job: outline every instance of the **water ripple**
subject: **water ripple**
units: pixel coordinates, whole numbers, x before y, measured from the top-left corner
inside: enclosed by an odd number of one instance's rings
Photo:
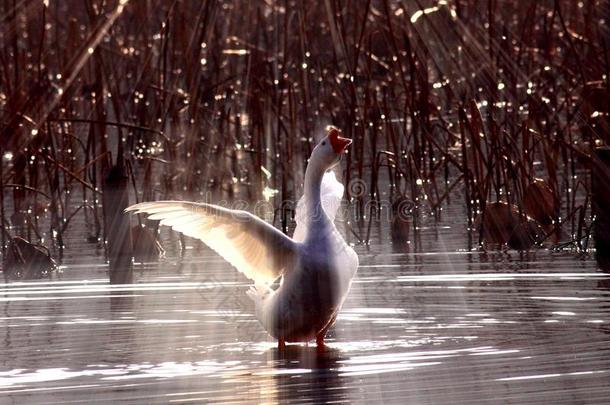
[[[434,403],[501,403],[602,403],[610,401],[607,379],[610,368],[609,318],[610,312],[610,278],[590,264],[558,254],[501,268],[506,259],[490,260],[489,255],[475,252],[373,255],[362,252],[363,263],[350,295],[330,335],[328,351],[319,354],[314,345],[290,345],[281,353],[255,320],[251,302],[243,295],[249,284],[237,273],[228,271],[224,262],[192,257],[186,260],[187,267],[167,264],[149,265],[137,277],[138,283],[113,287],[99,276],[99,267],[67,267],[59,280],[10,283],[0,286],[0,329],[3,353],[0,371],[0,395],[12,403],[65,403],[92,396],[108,403],[124,400],[149,403],[220,402],[274,403],[287,400],[299,402]]]

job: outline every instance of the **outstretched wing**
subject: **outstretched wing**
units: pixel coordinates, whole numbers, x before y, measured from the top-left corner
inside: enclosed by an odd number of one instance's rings
[[[161,220],[160,225],[166,225],[188,236],[199,239],[219,254],[239,271],[257,284],[270,283],[276,279],[294,264],[297,254],[297,243],[266,222],[246,211],[232,210],[211,204],[176,201],[158,201],[135,204],[127,208],[126,212],[144,213],[152,220]]]

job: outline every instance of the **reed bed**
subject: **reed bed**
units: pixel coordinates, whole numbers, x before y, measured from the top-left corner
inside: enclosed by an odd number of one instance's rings
[[[545,236],[557,246],[569,246],[587,253],[591,222],[589,166],[594,147],[609,144],[609,44],[610,7],[603,1],[536,0],[525,2],[459,0],[437,1],[415,0],[233,1],[100,1],[8,0],[0,3],[0,65],[1,245],[16,235],[54,246],[60,258],[66,245],[63,236],[75,217],[85,218],[83,237],[96,244],[104,240],[101,200],[102,182],[110,167],[124,159],[135,200],[167,199],[257,201],[266,196],[278,210],[299,197],[306,160],[324,126],[334,124],[355,141],[343,167],[348,200],[357,208],[349,222],[365,224],[363,230],[353,229],[363,244],[370,238],[370,225],[387,201],[412,200],[408,210],[442,218],[442,207],[457,196],[466,207],[465,225],[476,234],[476,219],[492,201],[522,206],[529,186],[539,177],[550,190],[559,210]]]

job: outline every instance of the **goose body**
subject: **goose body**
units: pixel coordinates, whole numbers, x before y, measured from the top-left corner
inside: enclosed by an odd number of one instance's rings
[[[343,186],[338,182],[330,169],[338,163],[341,155],[351,140],[340,137],[337,128],[330,127],[327,134],[315,147],[310,158],[305,175],[304,194],[298,204],[296,213],[297,225],[292,239],[247,211],[232,210],[211,204],[176,201],[164,201],[141,203],[130,206],[126,211],[148,214],[149,219],[157,220],[186,235],[200,239],[246,276],[255,284],[246,294],[254,301],[257,318],[268,333],[279,341],[280,348],[286,342],[306,342],[315,338],[319,346],[323,346],[325,333],[333,324],[350,288],[351,282],[358,267],[358,258],[354,250],[346,243],[333,222],[343,194]],[[280,278],[279,288],[274,289],[270,286]]]

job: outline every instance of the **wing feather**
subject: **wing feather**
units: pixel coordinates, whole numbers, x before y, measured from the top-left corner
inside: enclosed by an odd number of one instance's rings
[[[297,254],[297,243],[259,218],[245,211],[231,210],[211,204],[176,201],[159,201],[136,204],[127,208],[126,212],[146,214],[149,219],[160,220],[161,225],[169,226],[174,230],[201,240],[246,276],[258,284],[271,283],[294,265]]]

